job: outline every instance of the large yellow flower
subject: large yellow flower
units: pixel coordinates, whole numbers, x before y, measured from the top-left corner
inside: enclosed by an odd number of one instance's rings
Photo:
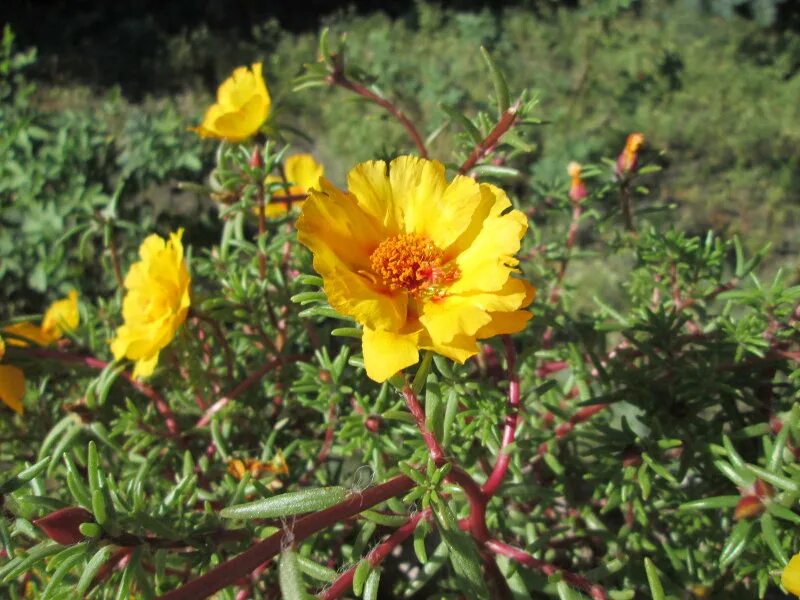
[[[66,298],[53,302],[47,310],[40,325],[36,325],[30,322],[23,322],[10,325],[4,328],[3,331],[26,339],[41,346],[46,346],[60,339],[65,333],[75,330],[79,323],[79,316],[77,299],[79,294],[72,289]],[[25,390],[25,377],[23,371],[17,367],[10,365],[0,365],[0,400],[20,415],[23,411],[22,400]],[[20,339],[8,338],[8,344],[16,346],[26,346],[27,342]],[[0,361],[5,353],[5,342],[0,337]]]
[[[244,140],[255,134],[266,120],[270,109],[271,99],[262,75],[262,63],[254,63],[250,69],[244,66],[238,67],[228,79],[219,86],[217,94],[217,102],[207,109],[202,123],[193,130],[202,136],[236,142]]]
[[[478,353],[477,339],[521,331],[532,314],[523,309],[533,300],[534,290],[526,281],[511,276],[518,262],[514,257],[528,224],[525,215],[513,209],[505,193],[500,188],[459,175],[448,184],[442,163],[404,155],[390,162],[374,161],[359,164],[348,175],[348,192],[341,191],[322,177],[319,189],[311,189],[297,224],[299,240],[314,253],[314,267],[322,276],[329,303],[339,312],[352,317],[363,326],[363,354],[368,377],[381,382],[419,360],[419,349],[429,349],[460,362]]]
[[[297,154],[287,158],[284,164],[284,173],[289,184],[288,195],[293,197],[306,195],[309,189],[318,185],[319,180],[324,174],[324,166],[316,162],[311,154]],[[288,212],[290,201],[280,201],[287,196],[286,190],[281,190],[273,193],[273,200],[265,208],[266,217],[274,218],[282,215]],[[265,180],[266,184],[282,182],[282,178],[275,175],[270,175]],[[291,202],[291,206],[300,206],[304,201],[295,199]]]
[[[183,255],[183,247],[181,241],[183,230],[181,229],[166,240],[155,234],[148,236],[139,248],[140,261],[133,264],[126,276],[124,283],[127,292],[123,302],[123,312],[124,324],[118,328],[111,346],[115,359],[127,358],[136,361],[133,374],[136,378],[151,375],[157,363],[160,351],[168,345],[185,319],[190,305],[190,279]]]
[[[800,553],[793,555],[790,561],[784,569],[781,576],[781,584],[787,591],[799,597],[800,597]]]

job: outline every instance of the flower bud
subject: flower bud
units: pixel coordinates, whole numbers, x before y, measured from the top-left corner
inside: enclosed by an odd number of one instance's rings
[[[584,199],[587,195],[586,187],[581,177],[582,166],[578,163],[573,161],[568,164],[567,171],[571,179],[569,194],[570,199],[574,202],[578,202]]]
[[[252,168],[263,168],[264,164],[263,158],[258,146],[254,147],[254,148],[250,158],[249,166]]]
[[[72,545],[82,541],[86,538],[80,531],[80,527],[83,523],[92,522],[93,518],[92,514],[83,508],[77,507],[68,507],[55,511],[33,522],[38,527],[51,539],[57,543],[63,545]]]
[[[638,154],[645,141],[644,135],[640,133],[632,133],[627,138],[625,146],[623,150],[617,158],[616,167],[616,175],[621,178],[636,171],[638,164]]]
[[[757,516],[763,512],[764,506],[760,499],[756,496],[752,495],[746,495],[741,498],[734,511],[734,519],[737,520],[752,518]]]

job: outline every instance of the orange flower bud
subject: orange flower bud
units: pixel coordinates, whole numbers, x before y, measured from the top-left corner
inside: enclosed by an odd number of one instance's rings
[[[569,198],[575,202],[578,202],[586,197],[587,193],[585,185],[581,177],[582,166],[578,163],[573,161],[568,164],[567,171],[571,179],[571,183],[569,193]]]
[[[638,165],[638,154],[645,141],[644,135],[640,133],[632,133],[627,138],[625,146],[623,150],[618,157],[616,165],[616,172],[619,178],[635,171]]]

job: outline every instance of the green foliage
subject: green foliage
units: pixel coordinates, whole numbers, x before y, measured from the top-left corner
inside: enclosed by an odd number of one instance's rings
[[[793,270],[767,267],[770,226],[736,221],[741,237],[707,230],[692,203],[732,206],[727,189],[757,206],[783,201],[796,184],[790,149],[796,146],[797,78],[785,77],[796,40],[772,48],[768,65],[743,60],[745,38],[767,34],[739,21],[706,32],[679,9],[611,1],[593,9],[459,13],[420,3],[410,21],[392,21],[380,16],[336,18],[320,41],[264,27],[255,37],[274,51],[266,64],[276,102],[265,143],[220,144],[214,156],[186,128],[195,121],[168,98],[133,106],[115,92],[48,110],[59,94],[37,91],[24,74],[35,55],[15,51],[7,28],[0,56],[0,265],[5,319],[36,312],[71,287],[81,292],[81,326],[54,347],[7,346],[2,365],[22,368],[28,380],[23,416],[6,411],[0,425],[2,480],[0,591],[11,598],[154,598],[211,572],[188,597],[202,595],[304,598],[313,593],[376,597],[580,597],[604,589],[613,600],[647,597],[763,598],[780,591],[780,571],[800,546],[800,492],[799,325],[800,288]],[[365,376],[358,323],[333,311],[308,253],[297,241],[291,213],[259,224],[253,212],[282,192],[285,183],[264,183],[300,145],[310,143],[336,181],[356,160],[396,156],[417,149],[407,124],[389,115],[399,105],[452,175],[459,169],[504,188],[530,221],[518,268],[538,289],[529,326],[509,339],[487,339],[476,358],[461,365],[428,352],[413,371],[379,385]],[[132,379],[126,362],[112,360],[108,343],[122,319],[122,276],[146,235],[185,226],[186,256],[192,279],[192,309],[147,382]],[[651,141],[637,168],[622,173],[614,160],[630,130],[643,130]],[[582,159],[587,196],[571,195],[564,167],[571,158]],[[231,574],[244,557],[251,562],[217,591],[208,584],[218,572]],[[508,470],[489,493],[495,467],[508,457]],[[176,52],[172,60],[192,63],[193,54]]]

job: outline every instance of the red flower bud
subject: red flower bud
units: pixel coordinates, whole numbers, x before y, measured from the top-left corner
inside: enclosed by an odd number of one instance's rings
[[[249,165],[252,168],[260,168],[264,166],[263,158],[260,151],[258,147],[255,147],[251,155]]]
[[[737,520],[752,518],[762,513],[764,509],[764,505],[758,497],[751,495],[743,496],[737,505],[734,512],[734,519]]]
[[[755,480],[754,489],[755,493],[759,498],[766,499],[771,498],[774,494],[774,488],[769,484],[759,479]]]
[[[61,545],[72,545],[82,541],[86,538],[79,530],[80,525],[84,523],[93,521],[93,515],[85,509],[78,507],[68,507],[53,512],[32,522],[43,531],[49,538]]]

